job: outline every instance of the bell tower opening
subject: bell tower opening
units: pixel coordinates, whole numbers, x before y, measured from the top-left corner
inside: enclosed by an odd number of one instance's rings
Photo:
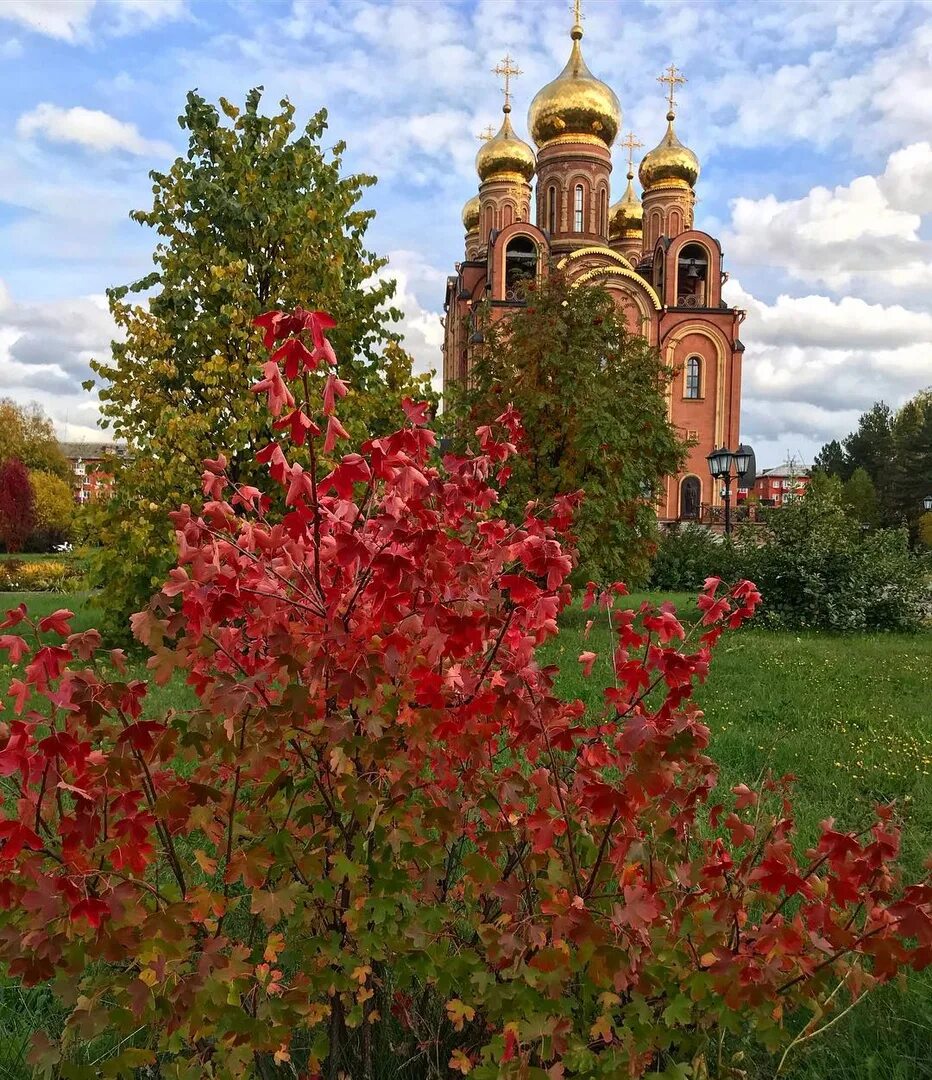
[[[687,244],[680,250],[677,261],[677,275],[676,304],[680,307],[705,308],[708,304],[708,281],[709,259],[707,250],[700,244]]]
[[[524,299],[522,288],[523,283],[535,280],[538,267],[538,250],[536,244],[528,236],[518,235],[509,241],[505,255],[505,299],[511,301],[519,301]]]

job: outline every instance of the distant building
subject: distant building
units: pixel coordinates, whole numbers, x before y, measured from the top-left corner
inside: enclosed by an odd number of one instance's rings
[[[787,462],[777,467],[765,470],[758,475],[752,493],[762,506],[779,507],[803,495],[811,478],[809,468],[797,462]]]
[[[60,447],[71,467],[73,475],[75,500],[81,504],[110,498],[113,488],[112,460],[125,455],[125,447],[118,443],[85,443],[61,443]]]

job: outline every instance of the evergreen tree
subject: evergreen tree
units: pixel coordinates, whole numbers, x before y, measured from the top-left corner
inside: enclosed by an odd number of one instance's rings
[[[484,342],[477,355],[468,388],[450,396],[448,421],[461,434],[496,417],[509,402],[519,411],[526,433],[526,452],[516,459],[508,488],[508,512],[518,517],[527,503],[582,489],[586,493],[575,524],[583,573],[592,578],[644,580],[655,547],[656,515],[646,491],[661,491],[663,478],[679,470],[686,450],[668,420],[666,395],[670,376],[657,351],[639,337],[630,334],[609,293],[601,288],[573,289],[555,270],[541,286],[527,285],[527,305],[502,320],[483,326]]]
[[[932,493],[932,391],[925,391],[915,396],[898,411],[893,426],[895,453],[891,495],[894,511],[899,520],[910,527],[911,535],[915,538],[923,508],[922,501],[925,496]]]
[[[842,496],[842,504],[850,517],[861,525],[874,528],[880,524],[880,515],[875,487],[867,471],[859,466],[844,485]]]
[[[373,213],[359,204],[374,177],[342,174],[343,143],[325,150],[326,112],[320,111],[296,134],[293,106],[285,100],[271,117],[260,114],[261,89],[254,89],[241,110],[221,98],[221,111],[192,91],[179,125],[189,133],[189,149],[166,173],[152,172],[154,200],[151,210],[133,212],[130,217],[156,231],[155,271],[136,283],[109,291],[111,313],[126,338],[113,344],[113,360],[92,365],[105,382],[100,393],[103,416],[130,451],[115,476],[114,497],[93,512],[102,546],[95,564],[104,609],[120,626],[129,612],[141,606],[162,579],[173,558],[173,537],[164,512],[184,503],[199,503],[202,459],[226,453],[234,479],[252,482],[255,450],[270,439],[267,412],[249,388],[260,377],[261,339],[251,320],[266,309],[301,305],[328,311],[338,323],[331,335],[343,378],[351,388],[342,416],[352,434],[380,433],[403,395],[430,396],[426,377],[412,378],[410,358],[398,347],[391,325],[401,314],[388,306],[396,286],[381,273],[387,263],[364,246]],[[391,384],[383,378],[379,361],[390,345]]]
[[[844,481],[850,477],[852,470],[849,466],[844,450],[838,440],[833,440],[823,446],[815,458],[813,464],[813,471],[818,471],[831,476],[835,476]]]

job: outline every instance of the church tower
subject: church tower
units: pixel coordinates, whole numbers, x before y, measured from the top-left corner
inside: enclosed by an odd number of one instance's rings
[[[549,236],[553,252],[565,253],[594,244],[607,244],[609,236],[609,179],[612,167],[610,150],[621,123],[621,108],[614,91],[591,73],[583,57],[580,43],[583,36],[579,0],[575,1],[571,34],[572,46],[569,60],[561,73],[537,93],[529,108],[528,127],[537,147],[537,225]]]
[[[694,190],[700,171],[699,161],[693,151],[681,143],[674,130],[675,110],[675,88],[686,81],[673,64],[657,80],[669,85],[668,95],[667,130],[661,142],[643,158],[638,172],[643,189],[644,246],[646,251],[651,251],[661,236],[673,238],[693,227],[695,197]]]
[[[490,233],[498,231],[517,221],[528,221],[530,217],[531,188],[530,181],[535,171],[536,161],[533,149],[516,135],[510,120],[511,107],[510,79],[522,73],[508,54],[493,71],[504,78],[503,122],[497,134],[486,140],[476,155],[476,169],[480,180],[479,195],[479,255],[487,251]]]
[[[627,150],[627,183],[618,201],[610,200],[611,150],[620,129],[621,107],[612,89],[593,75],[582,56],[580,0],[575,0],[570,57],[562,72],[534,96],[527,124],[538,153],[517,135],[512,125],[511,80],[520,73],[509,56],[494,69],[504,80],[504,118],[496,135],[490,127],[476,158],[479,188],[463,207],[464,255],[447,279],[444,307],[443,379],[445,387],[468,384],[476,352],[483,347],[487,325],[513,316],[529,303],[528,286],[558,272],[572,288],[600,287],[610,295],[628,330],[657,349],[671,376],[667,391],[668,418],[689,446],[681,473],[668,477],[654,501],[661,522],[716,521],[722,505],[720,485],[710,482],[706,457],[714,447],[739,445],[743,345],[738,332],[745,313],[722,302],[723,254],[719,240],[694,226],[695,187],[701,170],[696,155],[677,138],[675,91],[686,80],[672,64],[658,79],[667,86],[667,130],[662,140],[640,162],[641,198],[635,190],[635,150],[643,145],[630,132],[620,144]],[[536,214],[531,212],[532,182],[536,174]]]
[[[628,150],[627,186],[622,198],[611,206],[609,214],[609,239],[611,248],[626,257],[632,266],[637,266],[641,259],[644,248],[643,227],[643,209],[641,201],[634,190],[633,154],[635,149],[644,145],[630,131],[621,144]]]

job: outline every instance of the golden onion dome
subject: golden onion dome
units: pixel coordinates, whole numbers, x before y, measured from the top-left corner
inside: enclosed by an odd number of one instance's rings
[[[533,149],[516,135],[510,121],[510,105],[505,104],[503,125],[495,136],[487,140],[477,153],[475,163],[481,182],[518,173],[525,181],[531,180],[536,168],[536,157]]]
[[[463,208],[462,217],[463,224],[466,231],[470,232],[478,230],[480,219],[480,200],[478,195],[475,195],[465,203]]]
[[[587,67],[581,51],[582,27],[576,24],[571,33],[573,43],[569,60],[561,73],[537,93],[530,106],[528,116],[528,127],[534,142],[540,147],[559,137],[577,135],[596,137],[607,146],[612,145],[621,124],[621,107],[617,97],[610,87],[595,77]]]
[[[621,199],[610,207],[609,214],[609,233],[612,240],[626,233],[642,231],[643,221],[643,208],[640,200],[635,192],[633,184],[634,174],[630,170],[627,175],[627,187]]]
[[[667,115],[668,125],[667,132],[659,144],[643,158],[639,168],[639,178],[643,188],[647,190],[661,181],[675,180],[685,182],[690,188],[694,187],[700,172],[699,160],[694,153],[680,142],[675,133],[673,125],[675,115],[672,110]]]

